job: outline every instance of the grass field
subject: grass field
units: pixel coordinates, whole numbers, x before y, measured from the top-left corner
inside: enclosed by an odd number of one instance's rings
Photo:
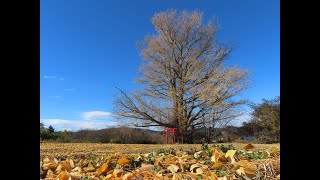
[[[54,143],[44,142],[40,144],[40,179],[49,180],[55,179],[64,180],[74,179],[81,180],[120,179],[192,179],[196,180],[201,179],[224,180],[239,179],[280,179],[280,144],[254,144],[249,148],[244,148],[247,144],[237,143],[210,144],[205,148],[200,144],[131,144],[112,144],[90,143]],[[222,149],[231,145],[232,149]]]
[[[91,143],[49,143],[45,142],[40,144],[40,157],[66,156],[81,155],[91,154],[100,155],[110,154],[114,153],[127,154],[148,153],[154,151],[156,151],[162,148],[164,149],[168,149],[172,148],[176,150],[182,149],[183,150],[187,150],[193,148],[200,149],[202,144],[167,144],[169,145],[163,144],[113,144]],[[259,150],[271,148],[276,146],[280,147],[280,144],[253,144],[255,150]],[[239,149],[243,148],[247,144],[239,143],[221,143],[217,145],[221,145],[222,144],[227,145],[231,144],[235,147]]]

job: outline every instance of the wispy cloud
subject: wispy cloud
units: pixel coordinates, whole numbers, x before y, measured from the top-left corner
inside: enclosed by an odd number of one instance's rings
[[[53,76],[48,75],[44,75],[43,78],[46,79],[60,80],[64,80],[64,78],[63,77]]]
[[[51,125],[55,128],[60,131],[65,129],[75,131],[82,129],[102,129],[106,128],[120,125],[120,123],[115,121],[112,121],[112,119],[105,120],[106,118],[110,118],[112,117],[112,113],[111,112],[99,111],[88,111],[90,112],[85,112],[81,114],[81,119],[75,120],[62,119],[58,118],[54,118],[40,119],[40,123],[42,121],[47,128],[50,124]]]
[[[64,89],[64,91],[75,91],[77,89],[73,88],[68,88]]]
[[[57,95],[55,96],[48,96],[51,98],[57,98],[55,99],[63,98],[61,96]]]
[[[247,122],[249,121],[251,117],[250,113],[246,113],[236,118],[230,123],[233,123],[229,125],[239,126],[238,127],[242,126],[243,122]]]
[[[43,78],[46,79],[56,79],[57,77],[56,76],[52,76],[44,75]]]
[[[120,124],[118,122],[110,121],[93,121],[75,120],[57,119],[40,119],[40,122],[44,123],[45,127],[47,127],[50,125],[51,125],[57,130],[63,130],[65,129],[75,131],[83,129],[103,129],[112,126],[116,126]]]
[[[63,128],[60,130],[64,131],[64,130],[68,131],[72,131],[72,129],[70,128]]]
[[[82,113],[82,118],[87,119],[85,120],[97,119],[106,118],[110,118],[112,117],[112,113],[111,112],[99,111],[88,111],[90,112],[86,112]]]

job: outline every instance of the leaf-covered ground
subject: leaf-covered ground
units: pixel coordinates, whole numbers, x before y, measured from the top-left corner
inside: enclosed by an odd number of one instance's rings
[[[268,145],[244,144],[239,143],[211,145],[189,144],[165,145],[120,144],[71,143],[40,143],[40,179],[78,180],[101,179],[173,179],[214,179],[212,180],[229,179],[280,179],[280,148],[279,144]]]

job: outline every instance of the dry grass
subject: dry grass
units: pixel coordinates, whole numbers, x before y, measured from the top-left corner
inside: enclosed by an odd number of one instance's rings
[[[114,144],[92,143],[47,143],[45,142],[40,144],[40,157],[66,156],[83,155],[91,155],[89,154],[101,155],[117,153],[122,154],[128,154],[147,153],[158,150],[162,148],[164,149],[168,149],[172,148],[176,150],[182,149],[187,150],[193,148],[199,149],[201,146],[201,144],[167,144],[169,145],[163,144]],[[281,146],[278,144],[253,144],[256,150],[272,148],[272,147]],[[227,145],[231,144],[235,147],[241,149],[246,144],[240,143],[221,143]]]

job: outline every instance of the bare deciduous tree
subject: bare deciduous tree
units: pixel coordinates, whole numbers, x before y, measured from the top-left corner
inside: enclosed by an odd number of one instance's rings
[[[249,122],[243,124],[244,127],[250,131],[256,136],[258,140],[264,143],[276,143],[280,142],[280,96],[279,96],[270,100],[264,99],[262,99],[262,103],[251,103],[251,108],[253,109],[252,113],[252,117]]]
[[[192,134],[201,127],[215,124],[218,121],[226,120],[234,117],[238,115],[236,108],[245,102],[241,100],[233,100],[235,96],[248,87],[248,71],[240,69],[236,67],[228,67],[224,64],[225,60],[230,54],[233,48],[225,44],[217,42],[216,35],[218,27],[217,23],[210,22],[206,25],[202,24],[202,13],[197,11],[187,12],[168,11],[164,12],[156,13],[152,19],[152,23],[157,31],[156,35],[146,37],[141,47],[141,51],[144,61],[141,67],[141,71],[142,77],[135,81],[144,85],[144,88],[139,91],[129,94],[119,88],[120,96],[116,97],[115,102],[115,113],[117,117],[126,119],[133,120],[135,126],[145,127],[154,126],[178,128],[179,142],[190,142],[192,139]]]

